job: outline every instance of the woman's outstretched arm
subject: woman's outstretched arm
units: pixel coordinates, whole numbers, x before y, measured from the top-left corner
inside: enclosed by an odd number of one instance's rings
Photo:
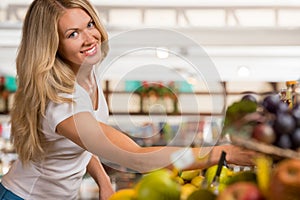
[[[96,120],[89,112],[81,112],[61,122],[57,127],[57,132],[62,135],[68,138],[83,148],[100,157],[128,168],[138,171],[142,173],[165,167],[172,167],[173,165],[170,159],[172,154],[186,148],[182,147],[165,146],[157,147],[142,147],[136,144],[133,140],[123,133],[106,124],[98,122]],[[217,163],[222,151],[223,150],[227,152],[227,162],[242,165],[252,165],[252,159],[255,154],[254,152],[241,149],[231,145],[224,146],[217,146],[213,148],[208,147],[196,148],[192,148],[193,156],[196,159],[201,151],[207,152],[209,159],[196,160],[189,168],[204,168],[213,165]],[[181,159],[179,155],[177,159]]]

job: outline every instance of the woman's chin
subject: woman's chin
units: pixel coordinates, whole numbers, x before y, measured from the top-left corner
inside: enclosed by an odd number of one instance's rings
[[[83,65],[92,65],[92,66],[100,62],[101,60],[101,55],[102,54],[98,53],[92,56],[87,56],[83,63]]]

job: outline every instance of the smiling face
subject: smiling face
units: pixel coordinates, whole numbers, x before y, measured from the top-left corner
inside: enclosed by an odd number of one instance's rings
[[[61,17],[58,22],[59,42],[58,54],[62,57],[63,60],[71,66],[72,70],[76,73],[82,65],[87,65],[91,66],[95,64],[100,61],[101,57],[101,35],[99,31],[95,26],[93,19],[83,10],[78,8],[73,8],[69,9],[66,9],[65,13]]]

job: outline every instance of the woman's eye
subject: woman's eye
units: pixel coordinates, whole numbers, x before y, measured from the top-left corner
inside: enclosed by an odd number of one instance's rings
[[[88,27],[94,27],[95,23],[96,22],[92,21],[88,23]]]
[[[68,38],[72,38],[76,37],[76,36],[78,33],[74,31],[74,32],[71,33],[68,37]]]

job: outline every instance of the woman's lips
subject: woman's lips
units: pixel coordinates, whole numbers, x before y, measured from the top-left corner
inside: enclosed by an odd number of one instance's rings
[[[97,45],[92,46],[94,47],[88,49],[84,51],[83,52],[85,56],[92,56],[96,54],[97,52]]]

